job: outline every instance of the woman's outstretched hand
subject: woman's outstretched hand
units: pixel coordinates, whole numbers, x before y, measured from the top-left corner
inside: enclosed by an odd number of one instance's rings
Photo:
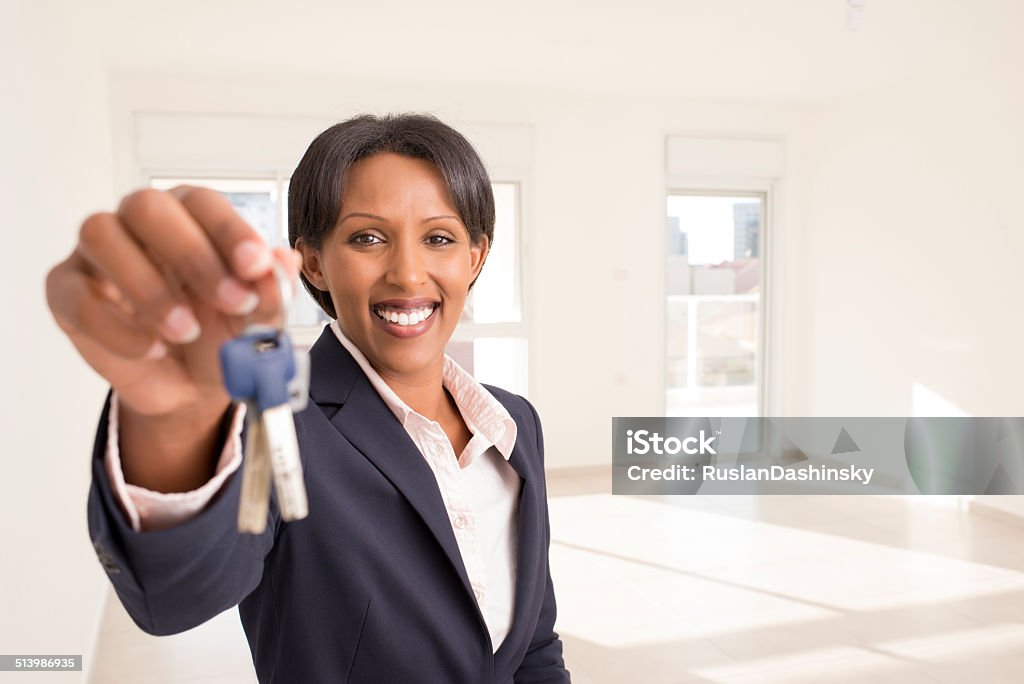
[[[183,419],[200,415],[218,419],[231,402],[223,386],[219,362],[219,346],[253,322],[279,324],[282,309],[273,268],[275,259],[283,266],[294,289],[297,269],[293,253],[286,248],[270,249],[221,194],[205,188],[182,186],[166,192],[144,188],[125,197],[115,213],[96,213],[83,222],[73,253],[49,272],[46,282],[47,301],[56,321],[85,360],[117,390],[123,411],[150,420],[187,424]]]

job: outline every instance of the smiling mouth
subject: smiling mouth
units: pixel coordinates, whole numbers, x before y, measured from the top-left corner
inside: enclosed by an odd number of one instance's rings
[[[411,308],[377,305],[371,306],[372,312],[379,318],[386,322],[405,327],[414,326],[430,318],[440,304],[431,303]]]

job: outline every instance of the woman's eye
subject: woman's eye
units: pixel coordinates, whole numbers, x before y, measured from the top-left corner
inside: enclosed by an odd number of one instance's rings
[[[432,235],[427,238],[428,243],[433,246],[441,246],[455,242],[454,240],[444,235],[436,234],[438,235]]]
[[[350,242],[355,244],[364,246],[377,244],[383,241],[378,237],[371,234],[360,234],[350,238]]]

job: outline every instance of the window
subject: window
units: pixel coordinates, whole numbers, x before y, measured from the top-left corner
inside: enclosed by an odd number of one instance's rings
[[[528,359],[527,338],[522,305],[520,202],[520,185],[516,182],[493,182],[496,207],[495,239],[482,272],[470,293],[458,327],[446,351],[481,382],[493,384],[519,394],[527,393]],[[183,184],[207,187],[224,194],[242,217],[272,246],[287,245],[287,203],[288,179],[284,177],[244,179],[240,178],[159,177],[150,177],[151,188],[166,189]],[[289,331],[297,346],[308,348],[318,337],[324,325],[332,321],[303,288],[294,299],[289,314]]]
[[[762,256],[765,198],[764,193],[691,193],[680,191],[670,193],[667,202],[666,416],[755,416],[761,413],[761,370],[763,355],[762,324],[763,261]]]
[[[481,274],[471,291],[459,325],[448,347],[448,353],[481,382],[495,385],[526,396],[528,388],[528,352],[526,328],[523,313],[523,292],[521,270],[522,236],[520,214],[520,184],[516,182],[492,182],[496,211],[495,238]]]
[[[165,190],[183,184],[207,187],[224,194],[241,217],[249,223],[271,247],[287,245],[287,197],[288,179],[282,177],[255,179],[155,177],[150,179],[151,187]],[[318,337],[323,326],[331,320],[322,310],[305,289],[301,288],[293,300],[289,312],[288,329],[297,346],[308,348]]]

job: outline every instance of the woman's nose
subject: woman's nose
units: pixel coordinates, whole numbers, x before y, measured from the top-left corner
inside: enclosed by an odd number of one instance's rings
[[[387,283],[408,289],[417,288],[426,280],[426,266],[419,245],[413,240],[398,240],[395,244],[390,256],[386,277]]]

